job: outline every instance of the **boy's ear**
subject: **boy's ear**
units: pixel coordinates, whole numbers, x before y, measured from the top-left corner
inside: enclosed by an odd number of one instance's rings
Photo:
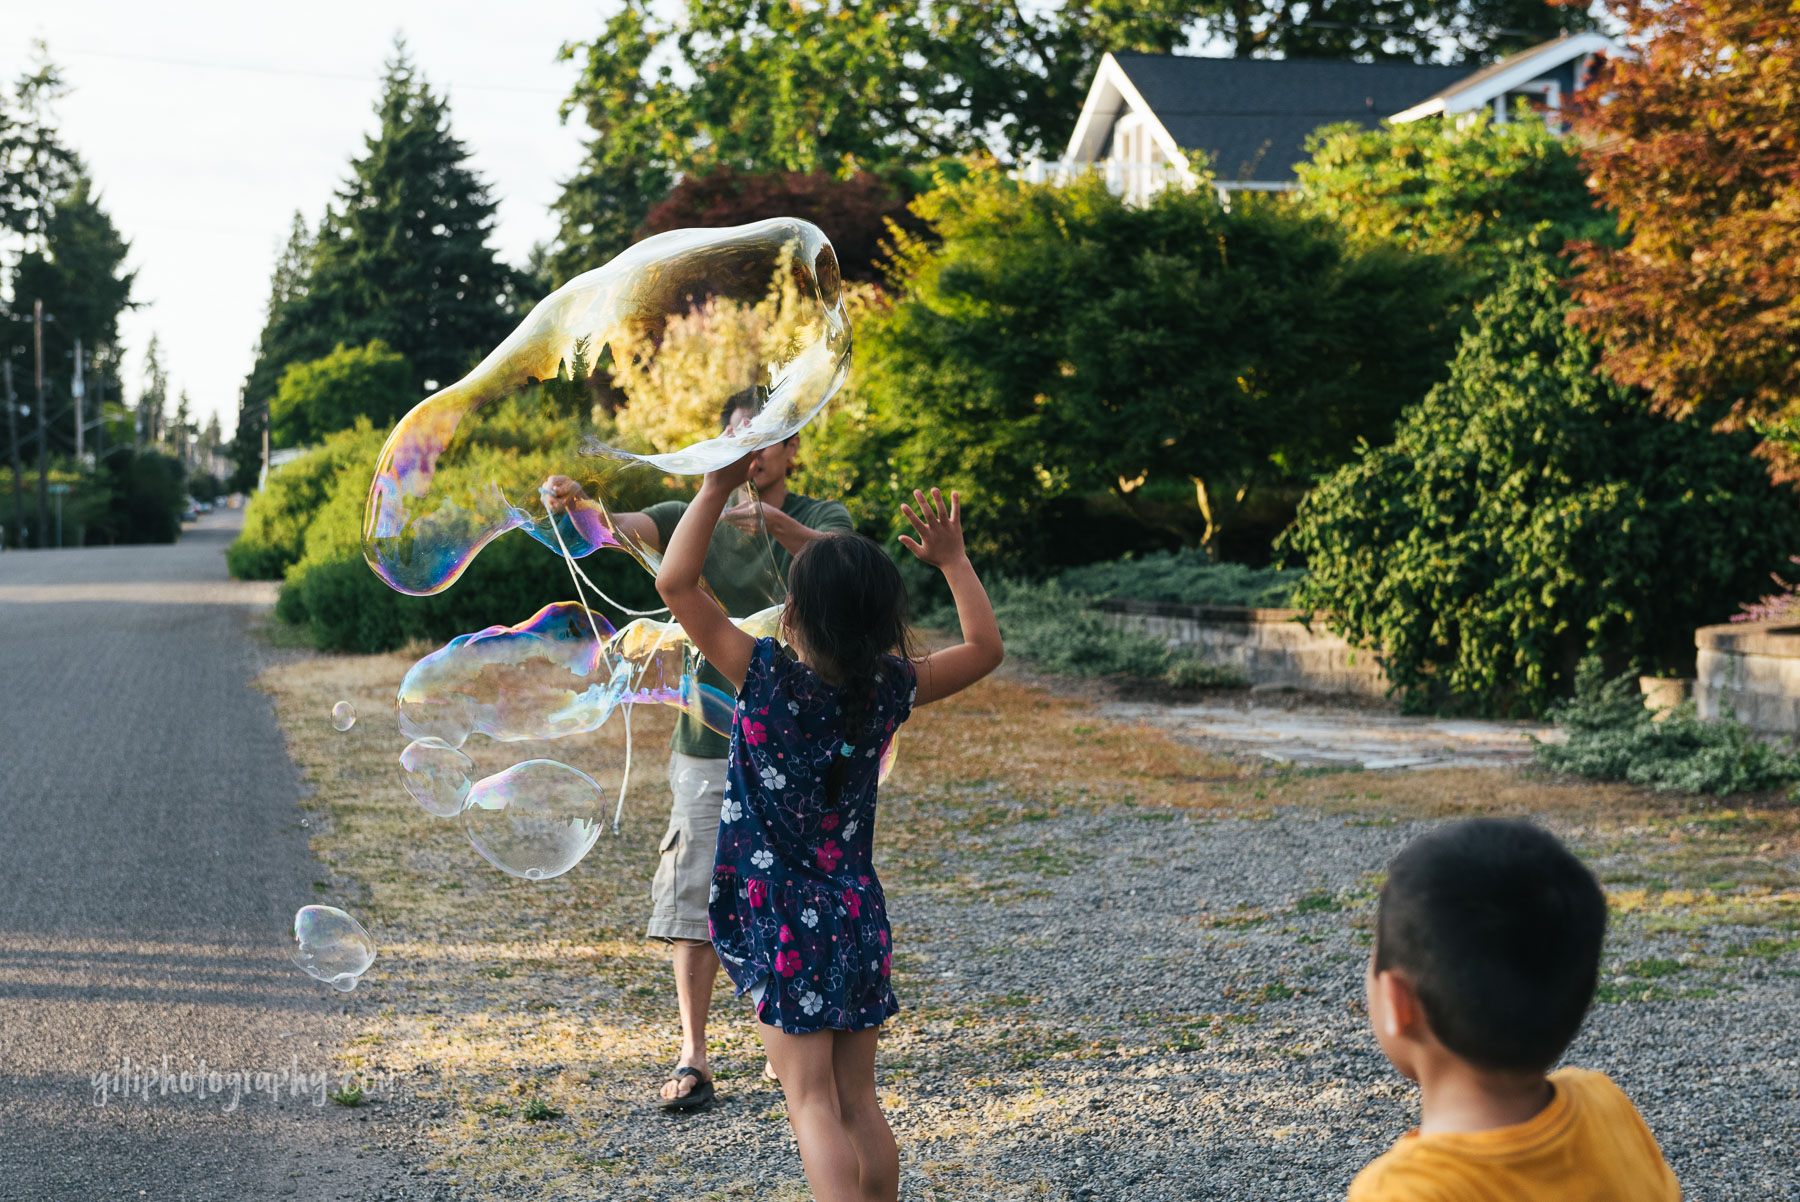
[[[1387,1028],[1382,1034],[1401,1039],[1418,1039],[1427,1029],[1423,1008],[1414,985],[1403,973],[1396,970],[1387,970],[1375,974],[1375,986],[1381,1001],[1381,1013]]]

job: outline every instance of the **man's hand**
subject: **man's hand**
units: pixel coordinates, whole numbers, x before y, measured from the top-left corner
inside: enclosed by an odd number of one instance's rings
[[[945,506],[939,489],[933,487],[929,501],[919,489],[914,493],[918,508],[903,504],[902,513],[918,533],[918,541],[902,535],[898,541],[922,561],[941,570],[959,562],[968,562],[960,521],[960,501],[958,492],[952,491],[949,504]]]
[[[727,508],[722,515],[722,521],[745,535],[756,535],[760,526],[766,526],[773,536],[780,521],[788,520],[785,514],[764,502],[755,499]]]
[[[569,477],[562,475],[552,475],[540,488],[540,494],[548,512],[552,515],[565,512],[579,502],[591,500],[579,484]]]

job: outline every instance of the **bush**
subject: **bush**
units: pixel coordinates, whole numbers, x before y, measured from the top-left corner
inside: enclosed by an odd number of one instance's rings
[[[1551,717],[1568,733],[1565,744],[1537,743],[1538,762],[1552,770],[1599,780],[1622,781],[1659,790],[1720,795],[1776,789],[1800,781],[1800,751],[1759,740],[1746,727],[1730,719],[1702,722],[1688,702],[1658,720],[1645,707],[1633,673],[1607,681],[1602,661],[1591,656],[1579,666],[1573,699],[1551,709]]]
[[[1518,120],[1496,126],[1484,115],[1471,122],[1424,120],[1370,129],[1353,125],[1324,126],[1309,137],[1307,147],[1312,159],[1297,166],[1302,205],[1365,243],[1397,243],[1411,250],[1447,256],[1469,271],[1471,289],[1480,294],[1499,281],[1522,253],[1556,254],[1567,241],[1605,240],[1612,235],[1616,219],[1596,204],[1577,142],[1557,136],[1541,120]]]
[[[383,652],[416,640],[440,641],[493,624],[518,622],[550,602],[575,598],[575,587],[561,556],[521,531],[510,531],[485,547],[451,588],[432,596],[416,597],[395,592],[368,567],[361,550],[362,519],[370,481],[384,437],[364,420],[272,476],[269,487],[252,499],[243,534],[228,554],[234,572],[281,562],[284,583],[275,610],[282,621],[305,626],[319,649],[353,653]],[[441,457],[436,487],[446,495],[479,490],[472,486],[497,481],[513,496],[553,473],[579,474],[584,469],[575,449],[575,427],[553,410],[529,399],[486,412],[467,439]],[[581,567],[608,595],[635,609],[659,606],[651,576],[625,554],[601,551],[582,560]],[[612,499],[620,509],[634,509],[674,495],[663,477],[646,469],[616,480]],[[609,608],[590,594],[589,601],[605,613]]]
[[[891,238],[889,223],[914,234],[923,232],[924,224],[907,209],[912,191],[905,176],[889,178],[863,170],[843,179],[826,172],[749,172],[718,164],[710,172],[689,174],[671,190],[667,197],[649,209],[639,236],[686,228],[732,226],[777,217],[797,217],[819,226],[831,240],[844,280],[880,283],[887,257],[882,245]]]
[[[1567,302],[1547,263],[1526,261],[1477,311],[1477,327],[1463,339],[1447,381],[1404,418],[1391,445],[1365,450],[1306,498],[1282,548],[1307,566],[1295,603],[1330,614],[1330,627],[1357,645],[1381,649],[1389,677],[1412,701],[1534,713],[1567,692],[1580,659],[1598,653],[1610,669],[1692,674],[1695,626],[1721,619],[1800,544],[1800,507],[1749,455],[1750,441],[1650,416],[1639,397],[1597,376],[1591,345],[1565,321]]]
[[[1205,663],[1185,654],[1174,654],[1159,640],[1121,627],[1105,615],[1087,607],[1088,598],[1065,590],[1056,583],[1026,582],[999,577],[989,583],[989,592],[1009,656],[1017,656],[1040,672],[1087,677],[1121,675],[1160,679],[1177,688],[1236,687],[1244,682],[1230,667]],[[934,609],[921,614],[918,622],[926,627],[957,629],[954,606]]]
[[[1171,659],[1163,675],[1164,682],[1172,688],[1182,690],[1245,687],[1248,682],[1234,666],[1205,660],[1193,655],[1181,655]]]
[[[1455,335],[1443,300],[1458,276],[1431,258],[1387,248],[1355,251],[1327,224],[1248,196],[1223,210],[1210,189],[1167,191],[1146,207],[1128,207],[1095,179],[1063,187],[1025,185],[986,171],[927,193],[914,203],[939,242],[903,241],[897,262],[900,297],[859,325],[856,389],[807,444],[803,489],[844,498],[864,531],[888,537],[902,530],[897,507],[917,485],[960,489],[970,512],[968,542],[977,562],[1035,576],[1130,549],[1220,542],[1264,488],[1284,487],[1341,463],[1358,437],[1384,438],[1398,412],[1440,378]]]
[[[1285,608],[1304,573],[1296,569],[1255,569],[1240,564],[1215,562],[1202,551],[1185,550],[1176,552],[1160,552],[1088,565],[1062,573],[1057,581],[1067,590],[1099,599],[1119,599],[1203,605]]]
[[[377,427],[388,428],[419,399],[415,391],[414,374],[405,357],[392,351],[378,338],[362,346],[350,347],[340,342],[332,353],[322,358],[288,365],[270,405],[271,436],[275,445],[285,447],[304,445],[365,418]]]
[[[227,551],[227,566],[232,575],[240,579],[280,579],[304,552],[307,532],[334,488],[344,479],[357,479],[365,494],[385,435],[364,418],[350,428],[328,436],[320,447],[271,473],[262,490],[251,497],[240,534]]]

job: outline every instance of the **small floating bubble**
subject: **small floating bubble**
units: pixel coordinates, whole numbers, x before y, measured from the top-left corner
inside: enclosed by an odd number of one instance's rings
[[[353,991],[362,974],[371,966],[376,954],[375,943],[361,924],[342,909],[321,905],[308,905],[297,911],[294,921],[295,948],[290,956],[303,971],[343,992]]]
[[[353,705],[347,701],[339,701],[333,707],[331,713],[331,720],[334,728],[340,731],[348,731],[355,723],[357,719],[356,711]]]
[[[469,756],[440,739],[427,737],[409,744],[401,754],[399,761],[405,773],[404,787],[424,810],[436,817],[453,817],[461,811],[472,787],[469,773],[473,768],[473,761]]]

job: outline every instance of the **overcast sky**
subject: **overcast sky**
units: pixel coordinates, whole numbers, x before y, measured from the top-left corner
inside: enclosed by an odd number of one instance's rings
[[[30,6],[9,3],[0,36],[0,73],[8,86],[29,64],[32,39],[43,38],[73,89],[58,107],[64,138],[84,156],[114,222],[131,242],[138,308],[122,320],[126,378],[135,399],[145,345],[154,331],[162,340],[173,393],[185,386],[199,415],[219,411],[228,437],[264,315],[270,271],[296,208],[314,223],[371,131],[381,65],[398,30],[431,84],[450,98],[452,126],[500,203],[494,243],[504,260],[522,265],[532,244],[555,232],[546,208],[580,158],[581,128],[561,126],[556,110],[574,77],[575,65],[554,62],[560,42],[593,36],[610,6],[605,0],[538,0],[512,7],[459,0],[319,0],[303,5],[207,3],[196,0],[59,0]]]

